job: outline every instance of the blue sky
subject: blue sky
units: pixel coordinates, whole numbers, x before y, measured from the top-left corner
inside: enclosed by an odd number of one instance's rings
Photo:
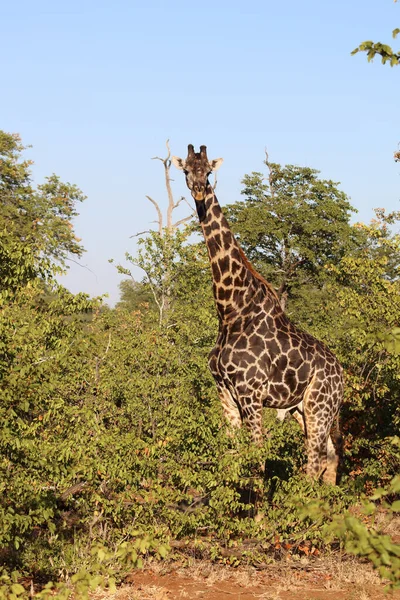
[[[359,213],[357,219],[369,222],[374,206],[399,211],[400,168],[391,159],[400,137],[399,109],[400,69],[381,65],[379,59],[369,65],[364,55],[350,56],[350,51],[367,38],[399,46],[391,37],[391,30],[400,26],[400,5],[388,0],[285,1],[251,0],[247,2],[206,0],[196,2],[71,0],[67,3],[51,0],[16,0],[12,3],[0,2],[0,22],[3,52],[0,101],[1,129],[21,133],[24,143],[34,145],[27,155],[35,161],[33,172],[36,183],[54,172],[80,187],[88,196],[74,225],[87,250],[79,266],[74,264],[62,282],[74,292],[85,291],[93,295],[109,292],[111,304],[117,300],[120,277],[108,260],[123,261],[125,251],[135,252],[134,234],[149,228],[156,214],[144,195],[150,195],[166,208],[162,164],[150,157],[165,155],[165,140],[169,138],[173,154],[185,156],[188,143],[208,145],[209,157],[225,157],[219,174],[218,195],[222,204],[239,199],[243,174],[262,170],[265,146],[272,161],[309,166],[320,170],[323,177],[339,181]],[[181,172],[176,172],[174,190],[177,198],[187,193]]]

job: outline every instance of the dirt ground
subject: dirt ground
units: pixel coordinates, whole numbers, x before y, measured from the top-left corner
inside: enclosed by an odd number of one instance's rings
[[[198,561],[187,567],[178,567],[172,563],[168,566],[155,565],[131,573],[122,587],[114,594],[99,594],[97,600],[236,600],[368,600],[400,600],[400,589],[388,594],[384,590],[384,585],[370,566],[351,559],[342,560],[334,559],[309,560],[295,565],[275,564],[267,566],[262,570],[246,567],[235,568],[215,565],[206,562]]]

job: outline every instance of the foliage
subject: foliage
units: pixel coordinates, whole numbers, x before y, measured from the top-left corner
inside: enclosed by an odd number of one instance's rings
[[[330,538],[339,536],[342,540],[346,551],[355,555],[368,558],[384,580],[389,581],[389,588],[393,589],[400,588],[400,546],[393,541],[389,535],[379,533],[373,526],[373,520],[379,509],[385,509],[390,520],[394,513],[400,512],[400,500],[389,501],[400,493],[400,478],[397,474],[385,488],[379,488],[369,498],[363,497],[363,507],[361,515],[357,516],[348,511],[341,515],[336,515],[332,518],[330,507],[326,504],[317,501],[310,504],[303,510],[303,519],[320,519],[324,535]]]
[[[210,270],[205,248],[203,244],[188,244],[187,241],[191,231],[187,229],[183,231],[178,230],[172,234],[165,230],[161,236],[158,232],[151,232],[147,237],[138,239],[138,251],[136,259],[126,252],[126,260],[133,265],[140,267],[144,271],[145,276],[141,284],[142,293],[153,299],[149,306],[151,314],[157,319],[160,326],[172,326],[179,320],[182,327],[186,328],[188,323],[195,326],[195,320],[198,324],[197,333],[201,333],[204,327],[208,330],[207,337],[210,345],[213,341],[214,333],[208,328],[215,328],[216,324],[212,296]],[[118,269],[121,274],[128,275],[132,278],[129,268],[119,265]]]
[[[357,501],[358,491],[381,481],[387,483],[398,465],[392,432],[399,426],[397,329],[398,325],[398,238],[390,232],[397,216],[379,213],[376,223],[351,229],[347,222],[350,207],[345,197],[327,182],[320,182],[314,172],[279,167],[275,190],[282,186],[282,200],[272,199],[281,212],[281,232],[295,210],[304,210],[303,220],[315,219],[291,236],[291,261],[301,249],[309,263],[297,271],[298,289],[310,279],[308,291],[315,306],[322,305],[311,320],[292,303],[292,313],[335,349],[346,368],[349,390],[345,412],[346,458],[344,484],[333,488],[306,479],[302,473],[305,456],[302,434],[293,418],[278,423],[273,410],[265,410],[266,437],[262,449],[251,446],[246,430],[231,438],[226,433],[220,404],[206,361],[217,331],[205,245],[190,240],[190,231],[157,232],[140,241],[137,257],[127,256],[129,262],[142,267],[145,277],[140,284],[122,286],[126,293],[117,309],[104,311],[100,300],[72,294],[54,282],[55,261],[62,265],[69,253],[78,252],[70,219],[79,198],[71,192],[69,210],[55,208],[60,187],[46,194],[31,189],[26,164],[20,160],[16,138],[4,136],[8,169],[2,171],[0,181],[7,200],[1,210],[0,367],[0,564],[5,568],[0,578],[0,597],[16,599],[28,595],[21,583],[33,580],[38,597],[84,595],[96,585],[111,586],[132,566],[141,567],[141,559],[163,558],[172,542],[199,540],[214,558],[252,538],[260,556],[276,556],[283,548],[293,553],[324,552],[340,535],[325,527]],[[250,236],[258,226],[256,218],[251,227],[239,216],[250,209],[277,226],[279,213],[266,211],[263,203],[269,192],[262,189],[262,198],[231,209]],[[255,248],[260,266],[270,273],[274,263],[266,235]],[[321,246],[306,240],[310,231],[322,231],[325,227],[330,233]],[[33,236],[29,218],[38,210],[46,227]],[[304,517],[303,508],[317,500],[321,513]],[[305,195],[296,205],[289,185],[298,185]],[[319,199],[309,210],[306,191],[313,189]],[[258,466],[267,457],[264,479]],[[350,520],[345,533],[357,531]],[[285,202],[292,202],[291,211],[285,213]],[[122,274],[130,274],[128,267],[119,267]],[[334,206],[339,216],[335,224]]]
[[[144,286],[142,282],[138,282],[132,278],[123,280],[119,283],[120,295],[120,299],[116,306],[117,309],[122,308],[132,311],[141,310],[150,306],[154,301],[151,292]]]
[[[331,278],[326,288],[326,295],[320,312],[322,316],[318,326],[314,323],[316,334],[324,333],[324,338],[335,351],[345,368],[346,382],[345,406],[342,412],[343,429],[346,436],[346,455],[351,458],[351,470],[363,483],[372,486],[381,481],[388,481],[400,468],[399,449],[391,444],[391,438],[398,432],[400,424],[400,355],[398,351],[396,334],[400,309],[400,281],[398,275],[400,235],[391,234],[386,221],[392,222],[393,215],[386,216],[378,211],[379,218],[369,226],[359,225],[370,241],[357,254],[345,257],[338,266],[328,268]]]
[[[357,556],[366,556],[378,570],[381,577],[388,580],[391,588],[400,588],[400,546],[391,540],[390,536],[380,534],[372,528],[367,528],[365,524],[355,517],[348,514],[341,525],[342,533],[346,538],[346,549]],[[386,489],[382,489],[376,490],[372,496],[370,501],[365,500],[365,512],[368,514],[375,514],[377,510],[376,505],[371,500],[381,500],[385,497],[392,497],[400,492],[400,476],[396,475]],[[383,504],[389,513],[396,513],[400,512],[400,501],[396,500]]]
[[[351,54],[353,55],[359,52],[366,52],[367,56],[368,62],[371,62],[375,57],[377,55],[381,56],[382,65],[388,63],[392,67],[400,64],[400,52],[396,52],[388,45],[377,42],[369,41],[369,40],[361,43],[358,47],[353,50]],[[392,37],[395,39],[400,32],[400,28],[395,28],[392,33]]]
[[[111,593],[116,591],[116,582],[120,579],[121,575],[133,568],[141,568],[143,561],[142,557],[151,553],[160,558],[165,558],[169,550],[168,546],[160,544],[149,536],[142,536],[138,531],[139,537],[132,543],[123,542],[119,547],[113,551],[108,550],[105,546],[99,543],[92,546],[90,553],[92,559],[87,569],[81,568],[79,572],[72,576],[69,584],[62,582],[49,582],[39,591],[34,592],[38,599],[56,598],[58,600],[67,600],[71,597],[77,597],[86,599],[90,597],[90,592],[95,591],[99,588],[108,589]],[[20,575],[16,570],[9,574],[5,571],[0,577],[0,600],[20,600],[31,597],[31,593],[18,582]]]
[[[267,182],[261,173],[253,173],[243,178],[245,201],[236,203],[227,207],[227,215],[247,255],[260,271],[275,285],[282,300],[289,296],[289,303],[300,295],[305,289],[309,295],[312,288],[320,288],[326,279],[323,267],[329,262],[335,264],[358,243],[359,232],[352,228],[349,221],[353,209],[344,193],[338,189],[337,184],[329,180],[323,180],[318,177],[318,171],[310,168],[290,165],[283,166],[265,160],[269,170],[269,176]]]
[[[11,238],[11,245],[19,242],[28,247],[36,262],[40,263],[43,258],[55,260],[64,266],[68,255],[81,256],[83,249],[73,231],[71,221],[77,214],[75,206],[77,202],[81,202],[86,198],[77,187],[68,183],[62,183],[56,175],[49,176],[44,183],[33,189],[29,169],[31,161],[21,159],[22,152],[26,149],[22,144],[18,135],[11,135],[0,130],[0,214],[2,235]]]
[[[72,401],[77,359],[85,344],[80,314],[93,308],[93,303],[83,295],[74,296],[60,287],[57,297],[47,306],[40,306],[44,293],[31,287],[21,289],[12,301],[2,305],[0,316],[0,366],[1,380],[0,393],[1,435],[0,440],[1,458],[1,487],[0,514],[3,526],[0,533],[0,545],[6,545],[11,543],[18,549],[26,532],[33,527],[46,526],[50,532],[54,532],[55,499],[53,491],[56,479],[61,486],[71,461],[71,440],[67,444],[62,433],[66,430],[63,421],[73,419],[74,407],[69,405]],[[77,346],[76,360],[71,360],[70,350],[73,345]]]

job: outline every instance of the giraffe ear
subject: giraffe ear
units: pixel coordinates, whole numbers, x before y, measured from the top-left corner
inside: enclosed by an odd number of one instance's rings
[[[186,163],[186,161],[178,157],[174,156],[172,156],[171,159],[172,164],[178,169],[182,170],[185,169]]]
[[[217,171],[221,165],[223,161],[223,158],[217,158],[219,159],[214,159],[210,161],[211,170],[213,171]]]

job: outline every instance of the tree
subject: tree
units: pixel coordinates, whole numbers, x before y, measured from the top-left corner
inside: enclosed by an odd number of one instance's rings
[[[400,211],[394,211],[387,213],[384,208],[378,208],[374,210],[375,216],[369,225],[358,223],[354,226],[362,231],[363,244],[359,247],[359,252],[373,260],[378,260],[385,259],[385,279],[393,282],[400,279],[400,235],[393,232],[393,226],[398,226],[400,219]]]
[[[149,196],[147,194],[146,198],[155,206],[157,213],[158,234],[161,236],[166,232],[170,234],[177,230],[180,225],[188,222],[191,218],[191,216],[185,217],[179,220],[174,223],[173,218],[173,213],[175,209],[177,209],[182,202],[187,202],[185,198],[181,197],[178,201],[174,200],[171,184],[170,170],[171,164],[171,153],[169,144],[169,140],[166,141],[167,155],[164,159],[156,156],[151,160],[158,160],[162,162],[164,170],[165,184],[167,193],[168,201],[166,216],[166,224],[164,225],[163,215],[159,203]]]
[[[327,286],[324,302],[320,309],[321,319],[313,333],[323,336],[340,360],[345,369],[346,384],[345,405],[342,411],[342,420],[346,441],[347,455],[351,460],[351,472],[359,474],[364,482],[379,482],[386,481],[398,472],[400,467],[400,449],[392,443],[400,428],[400,331],[399,327],[400,301],[400,283],[397,259],[397,276],[391,259],[395,254],[400,255],[400,235],[388,235],[376,221],[371,226],[361,225],[372,241],[371,246],[363,249],[357,254],[345,256],[337,266],[329,267],[331,278]]]
[[[127,252],[125,257],[132,265],[140,267],[145,273],[145,277],[142,283],[144,292],[151,296],[158,311],[158,320],[160,327],[169,316],[171,302],[170,298],[173,281],[175,274],[175,265],[182,243],[182,238],[179,230],[180,226],[190,221],[192,216],[187,216],[174,222],[173,213],[186,200],[183,196],[175,202],[172,190],[170,173],[171,161],[171,153],[168,139],[166,143],[167,155],[164,159],[157,156],[151,160],[159,160],[163,164],[166,190],[168,201],[166,213],[166,222],[164,223],[163,213],[159,203],[149,196],[145,196],[155,207],[157,214],[157,231],[144,231],[131,237],[145,236],[138,239],[139,249],[137,259]],[[130,283],[124,283],[124,292],[134,289],[139,290],[129,268],[118,265],[119,273],[130,276]],[[147,260],[151,255],[153,262]],[[188,233],[182,235],[187,239]]]
[[[111,584],[114,574],[121,579],[147,555],[165,556],[166,548],[160,542],[172,540],[189,547],[201,536],[203,551],[226,557],[236,543],[235,556],[240,556],[240,540],[251,539],[257,554],[284,545],[293,553],[302,548],[323,551],[332,539],[331,517],[338,514],[343,525],[344,510],[352,500],[347,489],[321,487],[298,476],[303,460],[298,424],[290,419],[277,425],[273,411],[266,411],[270,434],[262,450],[250,446],[245,429],[233,440],[226,435],[220,403],[206,360],[217,330],[208,257],[204,243],[190,243],[190,230],[154,231],[141,239],[135,261],[146,273],[143,283],[122,282],[122,305],[140,307],[142,298],[151,299],[148,310],[106,310],[83,294],[73,295],[53,282],[54,261],[61,260],[41,238],[46,254],[39,253],[34,237],[25,244],[24,227],[30,228],[24,210],[15,210],[9,219],[0,213],[5,233],[0,244],[1,285],[0,300],[0,541],[2,564],[0,597],[14,598],[83,595],[103,582],[102,573]],[[382,331],[390,333],[400,311],[396,254],[399,240],[390,232],[397,215],[379,211],[372,227],[354,226],[361,244],[330,267],[311,274],[314,287],[306,288],[314,294],[317,284],[326,290],[319,318],[313,324],[313,331],[331,342],[347,369],[346,451],[365,476],[383,479],[399,466],[387,440],[399,424],[399,363],[388,338],[377,339]],[[352,550],[360,537],[360,551],[386,567],[385,575],[395,581],[396,573],[388,571],[388,554],[398,556],[397,548],[385,538],[369,537],[374,553],[365,544],[366,536],[352,516]],[[254,476],[254,468],[267,453],[270,458],[269,481]],[[250,512],[253,491],[269,489],[259,500],[260,524]],[[77,585],[59,590],[44,582],[61,577]],[[261,189],[259,214],[264,217],[272,193]],[[289,203],[306,212],[281,181]],[[273,226],[280,225],[276,213],[270,212]],[[168,311],[156,305],[167,297]],[[43,214],[43,222],[51,223],[51,215]],[[316,502],[324,508],[311,514]],[[243,543],[244,557],[249,548]]]
[[[79,256],[84,252],[73,230],[72,219],[77,215],[76,204],[83,201],[85,197],[77,186],[63,182],[54,174],[46,178],[46,181],[35,189],[32,185],[30,169],[32,162],[21,158],[25,149],[18,135],[6,133],[0,130],[0,230],[3,234],[2,243],[7,238],[10,244],[21,244],[30,251],[37,266],[44,260],[56,261],[63,269],[69,256]]]
[[[121,308],[133,311],[142,310],[154,302],[153,297],[143,282],[138,282],[132,279],[126,279],[121,281],[119,285],[120,293],[120,299],[115,308]]]
[[[68,255],[78,256],[84,251],[74,233],[71,221],[76,214],[75,204],[85,198],[76,186],[62,183],[54,174],[35,189],[31,184],[29,168],[31,162],[20,158],[24,148],[18,136],[0,132],[0,450],[0,545],[4,548],[8,546],[21,549],[34,526],[42,526],[52,531],[54,527],[52,520],[56,506],[56,498],[48,481],[68,473],[70,450],[65,448],[60,422],[68,420],[67,412],[74,404],[72,391],[82,362],[82,354],[87,342],[82,315],[98,307],[98,302],[89,300],[85,294],[72,294],[56,283],[54,274],[64,268]],[[56,440],[50,441],[47,424],[49,420]],[[71,347],[76,350],[75,358],[71,358]]]
[[[359,233],[352,228],[349,221],[353,209],[345,193],[339,190],[336,183],[330,180],[320,179],[315,169],[290,165],[283,166],[270,162],[267,155],[265,162],[269,172],[266,179],[262,173],[255,172],[243,178],[245,201],[235,203],[227,207],[227,215],[248,257],[255,265],[276,287],[284,308],[288,298],[294,298],[306,286],[307,290],[311,287],[321,288],[325,277],[324,266],[328,263],[336,263],[352,248],[356,245]]]

